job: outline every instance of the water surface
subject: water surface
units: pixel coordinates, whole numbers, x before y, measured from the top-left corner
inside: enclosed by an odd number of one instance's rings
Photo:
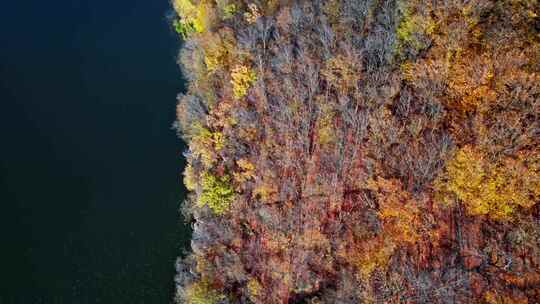
[[[181,155],[184,148],[170,127],[174,118],[176,94],[183,89],[175,57],[179,46],[178,40],[167,25],[168,0],[129,0],[69,0],[31,1],[5,1],[0,12],[0,100],[2,104],[0,124],[0,200],[2,207],[0,226],[2,271],[0,303],[168,303],[173,293],[174,260],[189,240],[189,231],[181,222],[177,211],[184,194],[179,172],[184,164]]]

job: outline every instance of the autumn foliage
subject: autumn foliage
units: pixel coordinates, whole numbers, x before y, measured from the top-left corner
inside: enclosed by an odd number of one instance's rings
[[[189,146],[183,180],[191,194],[182,207],[187,220],[193,225],[192,251],[177,261],[177,303],[241,303],[540,303],[540,88],[540,5],[537,0],[470,1],[366,0],[279,0],[257,1],[225,0],[172,0],[178,15],[173,24],[185,42],[178,58],[189,87],[178,99],[176,128]]]

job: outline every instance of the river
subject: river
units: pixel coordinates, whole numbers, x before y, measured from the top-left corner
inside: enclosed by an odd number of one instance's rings
[[[5,1],[0,11],[0,100],[2,105],[0,124],[2,142],[0,146],[0,200],[2,207],[0,226],[2,241],[0,303],[116,303],[169,303],[173,295],[174,259],[189,245],[190,230],[182,222],[177,208],[185,195],[180,173],[184,164],[182,153],[185,147],[170,128],[175,117],[176,95],[184,89],[176,58],[180,42],[168,25],[169,2],[165,0],[70,0],[30,1]]]

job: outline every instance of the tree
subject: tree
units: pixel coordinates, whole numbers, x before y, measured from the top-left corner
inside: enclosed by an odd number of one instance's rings
[[[216,214],[221,214],[227,210],[235,195],[234,191],[230,183],[230,178],[228,175],[216,176],[209,172],[202,172],[200,183],[202,190],[198,198],[197,203],[199,207],[207,206]]]

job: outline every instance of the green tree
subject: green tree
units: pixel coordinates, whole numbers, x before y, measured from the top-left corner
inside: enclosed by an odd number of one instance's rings
[[[207,172],[201,173],[201,181],[202,193],[198,196],[197,204],[200,208],[206,205],[216,214],[221,214],[227,210],[231,202],[234,198],[234,191],[230,183],[230,178],[228,174],[220,177]]]

